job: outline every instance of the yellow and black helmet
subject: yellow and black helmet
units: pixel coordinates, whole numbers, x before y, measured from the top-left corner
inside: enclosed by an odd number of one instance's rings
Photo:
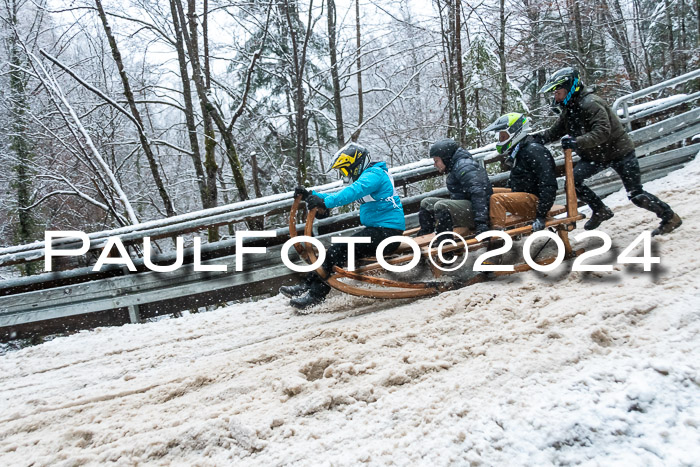
[[[493,131],[497,139],[496,149],[498,153],[508,155],[515,147],[519,142],[527,136],[530,129],[529,119],[522,114],[518,113],[509,113],[500,117],[490,125],[484,131],[489,132]]]
[[[335,169],[339,172],[339,177],[345,181],[356,181],[359,176],[370,164],[370,155],[368,150],[364,147],[356,143],[351,142],[342,148],[335,154],[333,162],[329,170]]]

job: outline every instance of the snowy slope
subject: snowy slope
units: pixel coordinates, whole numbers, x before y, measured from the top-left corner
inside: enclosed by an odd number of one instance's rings
[[[685,220],[681,230],[653,242],[662,264],[647,274],[638,266],[618,266],[610,273],[564,273],[568,262],[555,274],[525,273],[422,300],[382,302],[333,294],[324,308],[306,316],[293,315],[282,296],[185,318],[83,332],[0,357],[0,465],[73,465],[85,463],[208,465],[348,465],[360,463],[410,465],[538,465],[561,464],[608,465],[700,465],[700,188],[700,159],[684,169],[645,186],[672,205]],[[654,216],[627,203],[623,192],[607,198],[617,215],[603,226],[620,252],[643,230],[657,225]]]

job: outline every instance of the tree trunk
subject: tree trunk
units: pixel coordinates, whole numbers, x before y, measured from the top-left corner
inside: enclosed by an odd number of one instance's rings
[[[355,0],[356,24],[356,58],[357,76],[358,98],[358,122],[356,131],[352,134],[351,138],[353,142],[356,142],[359,138],[363,121],[363,94],[362,77],[361,54],[361,39],[360,16],[360,11],[359,0]]]
[[[167,191],[160,174],[158,161],[153,153],[148,140],[145,134],[145,127],[135,102],[134,96],[129,81],[128,76],[125,70],[120,52],[112,32],[102,5],[101,0],[95,0],[101,21],[111,49],[113,58],[116,62],[122,83],[125,97],[126,97],[132,115],[137,123],[140,142],[146,156],[158,191],[165,207],[167,216],[170,217],[176,214],[173,207],[172,202]]]
[[[258,198],[262,197],[263,195],[260,188],[259,181],[259,171],[257,161],[257,153],[253,152],[250,156],[251,160],[252,173],[253,179],[254,192]]]
[[[629,78],[632,90],[636,91],[640,89],[637,77],[637,73],[631,53],[631,49],[626,30],[626,24],[621,7],[618,0],[612,0],[612,10],[608,0],[601,0],[602,14],[607,28],[610,35],[620,51],[624,66]]]
[[[454,53],[456,60],[455,66],[456,70],[456,85],[458,90],[459,102],[459,142],[461,146],[466,146],[467,105],[466,100],[465,88],[462,59],[461,36],[461,0],[455,0],[454,11]]]
[[[286,19],[292,45],[291,55],[293,72],[292,79],[292,99],[295,112],[295,136],[296,140],[295,153],[297,168],[297,183],[304,186],[307,182],[307,163],[308,131],[308,119],[306,113],[304,86],[304,78],[307,48],[311,35],[313,0],[309,3],[309,11],[307,27],[301,45],[299,41],[296,25],[300,23],[299,14],[295,4],[291,6],[289,0],[285,0],[282,5]]]
[[[696,0],[695,2],[696,12],[697,33],[696,41],[696,45],[700,48],[700,0]]]
[[[673,27],[673,23],[671,13],[669,0],[664,0],[665,13],[666,21],[666,26],[668,34],[668,46],[670,62],[673,77],[678,76],[679,72],[678,73],[677,55],[675,51]]]
[[[207,182],[203,168],[195,120],[195,114],[192,99],[192,93],[181,29],[182,25],[180,23],[174,3],[170,2],[173,25],[175,33],[175,41],[178,58],[181,82],[183,89],[183,95],[185,110],[185,119],[191,151],[191,157],[196,175],[203,209],[208,205]]]
[[[446,2],[445,5],[448,9],[447,20],[445,20],[443,13],[444,9],[439,0],[437,3],[440,17],[441,39],[443,54],[444,71],[443,75],[446,79],[447,97],[447,114],[448,118],[446,135],[447,137],[458,136],[458,130],[456,135],[452,133],[459,128],[459,124],[457,114],[458,108],[453,105],[456,100],[455,78],[453,70],[453,52],[452,48],[453,44],[450,31],[453,23],[450,13],[449,5]]]
[[[499,18],[500,32],[498,48],[498,52],[500,68],[500,92],[501,96],[500,109],[500,114],[502,115],[506,113],[508,108],[507,95],[508,84],[507,81],[506,58],[505,44],[506,26],[505,0],[500,0],[499,9]]]
[[[198,49],[194,43],[186,27],[182,27],[182,31],[193,71],[192,77],[196,88],[200,104],[205,115],[209,115],[217,126],[224,142],[226,149],[226,154],[230,164],[236,186],[238,190],[241,201],[248,200],[249,196],[242,168],[231,132],[214,105],[208,99],[208,95],[206,85],[199,62]],[[182,6],[179,0],[171,0],[175,4],[181,24],[187,24]]]
[[[7,41],[10,58],[9,80],[10,88],[11,130],[9,137],[10,149],[16,155],[16,163],[13,168],[16,175],[13,185],[16,190],[17,221],[13,226],[14,240],[18,243],[25,244],[36,240],[37,228],[36,220],[32,210],[26,209],[32,204],[33,182],[34,176],[31,168],[33,157],[33,152],[30,141],[26,138],[29,132],[26,115],[29,110],[26,85],[27,81],[26,74],[22,70],[24,66],[17,38],[14,34],[10,34]],[[6,6],[8,11],[9,20],[12,26],[16,30],[18,23],[16,2],[11,0]],[[38,263],[30,262],[19,266],[23,275],[32,275],[39,270]]]
[[[206,171],[207,177],[204,208],[212,208],[217,206],[217,197],[218,199],[216,179],[217,167],[215,156],[216,156],[216,137],[212,118],[205,108],[202,108],[205,156],[204,165]],[[203,19],[204,77],[205,93],[210,94],[211,89],[210,85],[211,83],[209,65],[208,49],[207,12],[208,2],[205,0]],[[195,0],[188,0],[188,19],[191,43],[197,57],[199,57],[199,45],[197,25],[196,4]],[[208,231],[208,238],[209,242],[214,242],[219,240],[218,228],[210,228]]]
[[[333,89],[333,102],[335,115],[337,143],[339,147],[343,146],[345,141],[341,99],[339,75],[338,71],[337,58],[336,33],[336,11],[335,0],[328,0],[328,24],[329,46],[331,69],[331,73]]]
[[[651,75],[653,69],[651,64],[650,55],[646,41],[647,38],[643,30],[642,22],[640,20],[642,8],[640,4],[640,0],[633,0],[634,12],[634,16],[635,18],[634,23],[640,45],[642,47],[644,62],[644,71],[647,79],[646,85],[650,87],[653,83],[652,74]]]

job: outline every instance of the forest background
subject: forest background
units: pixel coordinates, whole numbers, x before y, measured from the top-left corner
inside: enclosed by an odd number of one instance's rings
[[[299,184],[315,185],[334,180],[326,171],[336,150],[351,139],[369,147],[374,160],[384,160],[392,167],[428,157],[429,144],[448,135],[469,149],[493,142],[482,130],[499,115],[512,111],[526,112],[540,129],[553,121],[548,97],[537,93],[551,72],[565,66],[577,66],[587,84],[608,100],[698,68],[700,64],[700,0],[485,0],[473,3],[460,0],[121,0],[0,0],[0,247],[42,240],[45,230],[97,231],[289,191]],[[37,266],[29,262],[21,272],[30,275]],[[220,231],[209,230],[209,242],[219,239]]]

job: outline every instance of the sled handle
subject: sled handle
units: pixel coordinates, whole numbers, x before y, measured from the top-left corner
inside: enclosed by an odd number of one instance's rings
[[[289,232],[290,238],[293,238],[299,236],[296,227],[296,217],[299,207],[301,200],[301,194],[295,196],[290,212],[289,223]],[[295,243],[294,247],[297,252],[304,260],[308,261],[308,257],[305,250],[299,243]]]
[[[575,217],[578,213],[578,202],[574,184],[573,167],[572,150],[567,148],[564,152],[565,156],[565,189],[566,199],[567,217]]]
[[[313,225],[318,208],[314,208],[309,211],[305,227],[304,235],[311,237],[313,236]],[[313,264],[317,261],[317,257],[313,248],[312,244],[307,242],[305,245],[306,247],[306,255],[308,256],[308,260],[309,264]],[[325,279],[329,276],[321,265],[316,270],[317,274],[322,278]]]

